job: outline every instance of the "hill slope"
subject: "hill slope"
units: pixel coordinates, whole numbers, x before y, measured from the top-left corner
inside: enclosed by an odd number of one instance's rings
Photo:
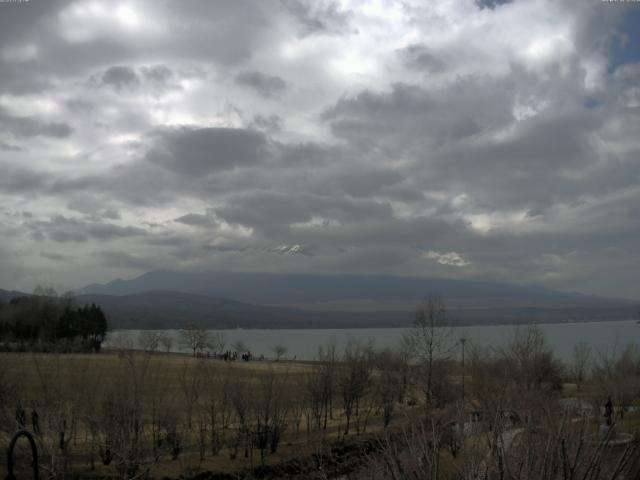
[[[151,329],[180,328],[190,321],[209,328],[229,329],[238,328],[259,328],[263,329],[282,328],[363,328],[406,327],[411,325],[414,317],[412,311],[328,311],[254,305],[206,296],[167,291],[153,291],[137,294],[120,296],[100,295],[82,295],[77,298],[78,303],[95,303],[101,306],[107,315],[111,328]],[[638,309],[635,305],[611,305],[580,307],[576,306],[483,307],[477,308],[466,306],[454,306],[448,307],[450,319],[456,324],[507,324],[531,322],[557,322],[630,319]]]
[[[405,312],[314,312],[291,308],[275,307],[255,305],[207,296],[170,291],[151,291],[137,294],[120,296],[100,295],[81,295],[76,298],[79,303],[95,303],[101,306],[106,313],[112,328],[153,329],[180,328],[190,321],[211,328],[229,329],[240,328],[345,328],[405,326],[410,324],[412,318]]]
[[[191,272],[152,271],[130,280],[115,280],[106,284],[95,284],[87,286],[78,293],[87,294],[126,295],[158,290],[175,291],[231,299],[248,303],[267,305],[285,305],[330,302],[358,299],[371,299],[379,301],[418,300],[432,294],[440,294],[449,301],[461,301],[465,299],[486,300],[514,303],[584,306],[618,305],[636,303],[628,300],[612,299],[574,293],[560,292],[536,286],[525,286],[485,281],[375,275],[328,275],[252,273],[219,271]]]
[[[219,328],[326,328],[407,326],[411,324],[416,303],[433,292],[442,295],[454,321],[466,324],[493,324],[627,319],[634,318],[640,308],[640,302],[555,291],[549,289],[479,281],[373,275],[317,275],[246,273],[217,271],[205,272],[183,272],[153,271],[131,280],[116,280],[103,285],[95,284],[83,289],[81,299],[101,304],[113,319],[113,325],[134,328],[175,328],[189,320]]]
[[[416,302],[411,300],[395,301],[340,301],[291,306],[269,306],[252,304],[203,295],[172,291],[149,291],[141,293],[119,296],[95,294],[79,295],[76,300],[79,304],[95,303],[101,306],[107,315],[111,328],[150,329],[180,328],[190,321],[210,328],[350,328],[403,327],[411,325]],[[590,296],[588,303],[574,299],[555,300],[478,297],[446,298],[449,316],[455,324],[507,324],[529,322],[554,322],[627,319],[635,317],[640,308],[637,304],[606,299],[598,303]],[[21,292],[0,290],[0,299],[7,301],[15,297],[28,295]]]
[[[29,294],[17,291],[11,291],[0,289],[0,301],[8,302],[9,301],[14,298],[20,297],[29,296]]]

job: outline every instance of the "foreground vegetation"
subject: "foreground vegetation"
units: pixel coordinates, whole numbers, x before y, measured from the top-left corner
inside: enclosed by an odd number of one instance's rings
[[[40,468],[44,477],[65,478],[73,475],[122,478],[194,476],[200,472],[235,472],[233,478],[267,475],[269,465],[288,465],[288,473],[299,478],[331,478],[345,472],[354,478],[409,479],[638,479],[640,452],[636,436],[640,423],[636,405],[640,405],[640,353],[633,345],[621,351],[591,352],[585,344],[577,348],[571,365],[558,363],[536,326],[517,329],[510,344],[502,350],[480,349],[452,337],[442,303],[431,300],[418,310],[414,331],[395,351],[375,351],[370,345],[353,340],[340,352],[330,344],[318,352],[315,363],[292,363],[277,361],[227,362],[206,357],[123,350],[99,354],[0,353],[0,449],[4,450],[12,433],[24,427],[35,434],[41,454]],[[466,347],[465,361],[455,353]],[[603,408],[609,396],[612,404],[609,412]]]

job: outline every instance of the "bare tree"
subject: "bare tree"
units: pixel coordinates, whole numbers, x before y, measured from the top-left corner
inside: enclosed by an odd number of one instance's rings
[[[205,377],[206,372],[205,367],[206,360],[200,359],[194,360],[185,358],[181,366],[178,379],[184,398],[184,407],[188,429],[191,430],[192,426],[192,419],[194,415],[194,411],[203,392],[205,385],[206,378]]]
[[[434,368],[437,361],[444,361],[450,357],[454,343],[453,332],[448,318],[444,301],[440,297],[432,296],[420,303],[416,311],[414,326],[407,341],[411,344],[414,353],[424,370],[424,389],[427,407],[431,406],[433,399],[434,375]]]
[[[285,389],[287,374],[277,373],[270,369],[261,375],[256,389],[253,413],[252,437],[256,446],[260,452],[261,463],[263,463],[267,452],[276,453],[282,435],[286,427],[286,419],[289,406]]]
[[[210,347],[214,354],[219,355],[223,353],[226,345],[226,340],[224,336],[221,332],[216,332],[210,336],[210,339],[208,343],[209,349]]]
[[[254,398],[249,394],[248,389],[249,386],[247,380],[235,374],[230,380],[230,400],[235,414],[236,434],[231,455],[232,460],[236,458],[240,447],[244,446],[244,455],[247,459],[253,447],[250,441],[250,416],[253,409],[253,402]]]
[[[402,395],[402,369],[403,367],[401,358],[396,352],[389,350],[383,350],[375,355],[374,361],[378,375],[375,382],[374,389],[375,399],[378,407],[382,413],[384,429],[386,429],[390,422],[396,403]]]
[[[370,345],[365,345],[353,339],[348,342],[344,352],[343,363],[339,371],[339,377],[338,382],[343,405],[343,411],[345,416],[346,422],[344,433],[345,435],[349,434],[352,418],[355,417],[358,433],[360,425],[360,410],[362,401],[367,392],[371,382],[372,362],[371,363],[372,350]]]
[[[591,360],[592,348],[586,343],[582,341],[574,345],[572,357],[571,372],[573,379],[579,384],[585,380],[588,365]]]
[[[146,420],[143,410],[143,397],[149,377],[151,356],[128,351],[118,358],[117,372],[103,397],[101,416],[99,423],[101,438],[100,455],[104,464],[114,466],[122,479],[131,479],[140,474],[140,468],[144,461],[143,440]]]
[[[409,386],[410,364],[414,354],[413,339],[410,335],[404,335],[401,339],[396,351],[396,358],[398,360],[401,378],[401,382],[399,386],[398,401],[401,403],[405,402]]]
[[[144,351],[148,353],[154,353],[158,349],[160,342],[160,334],[155,331],[144,330],[139,333],[138,338],[138,344],[140,348]]]
[[[183,347],[192,351],[194,357],[200,352],[201,352],[209,345],[209,335],[207,330],[198,326],[193,322],[186,325],[184,329],[180,330],[181,343]]]
[[[238,340],[233,343],[232,348],[235,352],[239,355],[248,351],[248,347],[242,340]]]
[[[336,351],[337,347],[335,341],[331,340],[324,346],[320,346],[318,350],[318,354],[317,358],[320,363],[320,371],[321,396],[324,413],[324,419],[323,430],[327,429],[328,418],[333,419],[333,401],[336,394],[336,381],[338,360]]]
[[[158,340],[160,345],[163,347],[166,353],[170,353],[173,346],[173,338],[168,334],[164,333],[160,334],[160,335]]]
[[[553,355],[553,351],[548,345],[541,329],[534,323],[523,327],[517,327],[514,332],[514,336],[503,352],[506,361],[506,365],[511,372],[511,378],[519,388],[526,390],[532,390],[540,388],[544,384],[548,386],[555,386],[559,384],[561,375],[561,366]]]
[[[305,410],[307,422],[307,434],[314,428],[320,431],[325,405],[323,398],[324,391],[323,386],[323,377],[321,369],[315,369],[313,372],[309,373],[305,376],[305,397],[304,402],[307,408]]]
[[[283,345],[279,344],[272,347],[272,350],[275,356],[275,360],[278,361],[287,353],[287,347]]]
[[[232,408],[231,401],[231,387],[232,378],[236,377],[234,371],[228,364],[222,371],[219,364],[213,362],[208,364],[208,376],[206,382],[208,404],[206,405],[209,424],[210,448],[213,455],[218,454],[225,440],[225,434],[231,421]]]
[[[612,349],[599,351],[594,363],[593,374],[601,391],[600,394],[601,398],[612,397],[615,410],[619,417],[623,418],[626,411],[633,399],[638,397],[640,390],[640,351],[632,342],[620,351],[617,340]]]

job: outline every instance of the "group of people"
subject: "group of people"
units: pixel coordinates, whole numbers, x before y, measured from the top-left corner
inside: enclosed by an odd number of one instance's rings
[[[241,353],[234,351],[226,350],[220,357],[225,361],[236,361],[240,359],[247,362],[253,360],[253,354],[249,351]]]

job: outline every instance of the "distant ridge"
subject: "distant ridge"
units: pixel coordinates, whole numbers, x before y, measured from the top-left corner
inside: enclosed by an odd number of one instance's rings
[[[283,328],[297,329],[320,328],[367,328],[410,327],[415,316],[412,311],[323,311],[283,307],[261,306],[207,296],[170,291],[151,291],[138,294],[120,296],[98,295],[81,295],[76,298],[79,303],[96,303],[105,310],[112,328],[149,329],[181,328],[190,321],[209,328],[225,329],[244,328],[272,329]],[[638,306],[618,306],[611,305],[584,307],[495,307],[491,308],[449,307],[449,316],[454,324],[467,325],[528,323],[533,321],[546,323],[614,320],[629,319]]]
[[[606,298],[576,293],[561,292],[537,286],[523,286],[489,281],[393,276],[387,275],[354,275],[282,274],[215,271],[193,272],[152,271],[130,280],[118,279],[105,284],[92,284],[78,291],[83,294],[128,295],[158,290],[173,291],[231,299],[248,303],[267,305],[287,305],[337,301],[355,299],[372,299],[384,301],[401,300],[417,300],[432,294],[439,294],[449,300],[466,298],[475,299],[499,299],[512,301],[563,303],[577,306],[638,303],[630,300]]]
[[[132,294],[112,295],[93,293],[78,294],[76,301],[80,304],[96,303],[104,309],[112,329],[154,329],[181,328],[191,321],[208,328],[228,329],[239,328],[259,328],[263,329],[286,328],[300,329],[311,328],[364,328],[407,327],[412,324],[417,299],[390,300],[388,296],[366,301],[349,299],[310,302],[276,306],[260,305],[208,295],[196,294],[171,290],[151,290]],[[443,294],[452,321],[459,325],[484,324],[512,324],[533,322],[568,322],[616,320],[635,318],[639,303],[581,295],[536,290],[532,293],[522,289],[501,290],[503,297],[497,297],[494,288],[482,290],[481,294],[464,293],[463,285],[458,285]],[[22,292],[0,290],[0,299],[6,302],[12,298],[28,295]],[[127,281],[121,280],[115,284],[121,289],[127,285]],[[323,293],[326,299],[330,290]],[[241,287],[239,293],[246,292]]]
[[[228,329],[239,328],[260,328],[264,329],[283,328],[332,328],[395,327],[410,325],[412,317],[405,312],[350,313],[336,312],[310,312],[298,309],[255,305],[207,296],[171,291],[151,291],[137,294],[119,296],[101,295],[79,295],[76,300],[82,304],[95,303],[101,306],[107,314],[112,328],[151,329],[180,328],[191,322],[210,328]]]
[[[129,280],[118,279],[105,284],[92,284],[79,291],[79,301],[99,303],[111,317],[113,325],[120,328],[176,328],[190,320],[215,328],[341,328],[410,326],[417,301],[434,293],[444,297],[451,319],[460,324],[511,324],[529,322],[554,322],[631,319],[638,310],[640,302],[551,290],[547,288],[476,280],[460,280],[380,275],[348,275],[280,274],[215,271],[191,272],[153,271]]]
[[[29,294],[23,292],[17,291],[12,291],[0,289],[0,300],[4,301],[5,302],[9,301],[14,298],[20,297],[29,296]]]

